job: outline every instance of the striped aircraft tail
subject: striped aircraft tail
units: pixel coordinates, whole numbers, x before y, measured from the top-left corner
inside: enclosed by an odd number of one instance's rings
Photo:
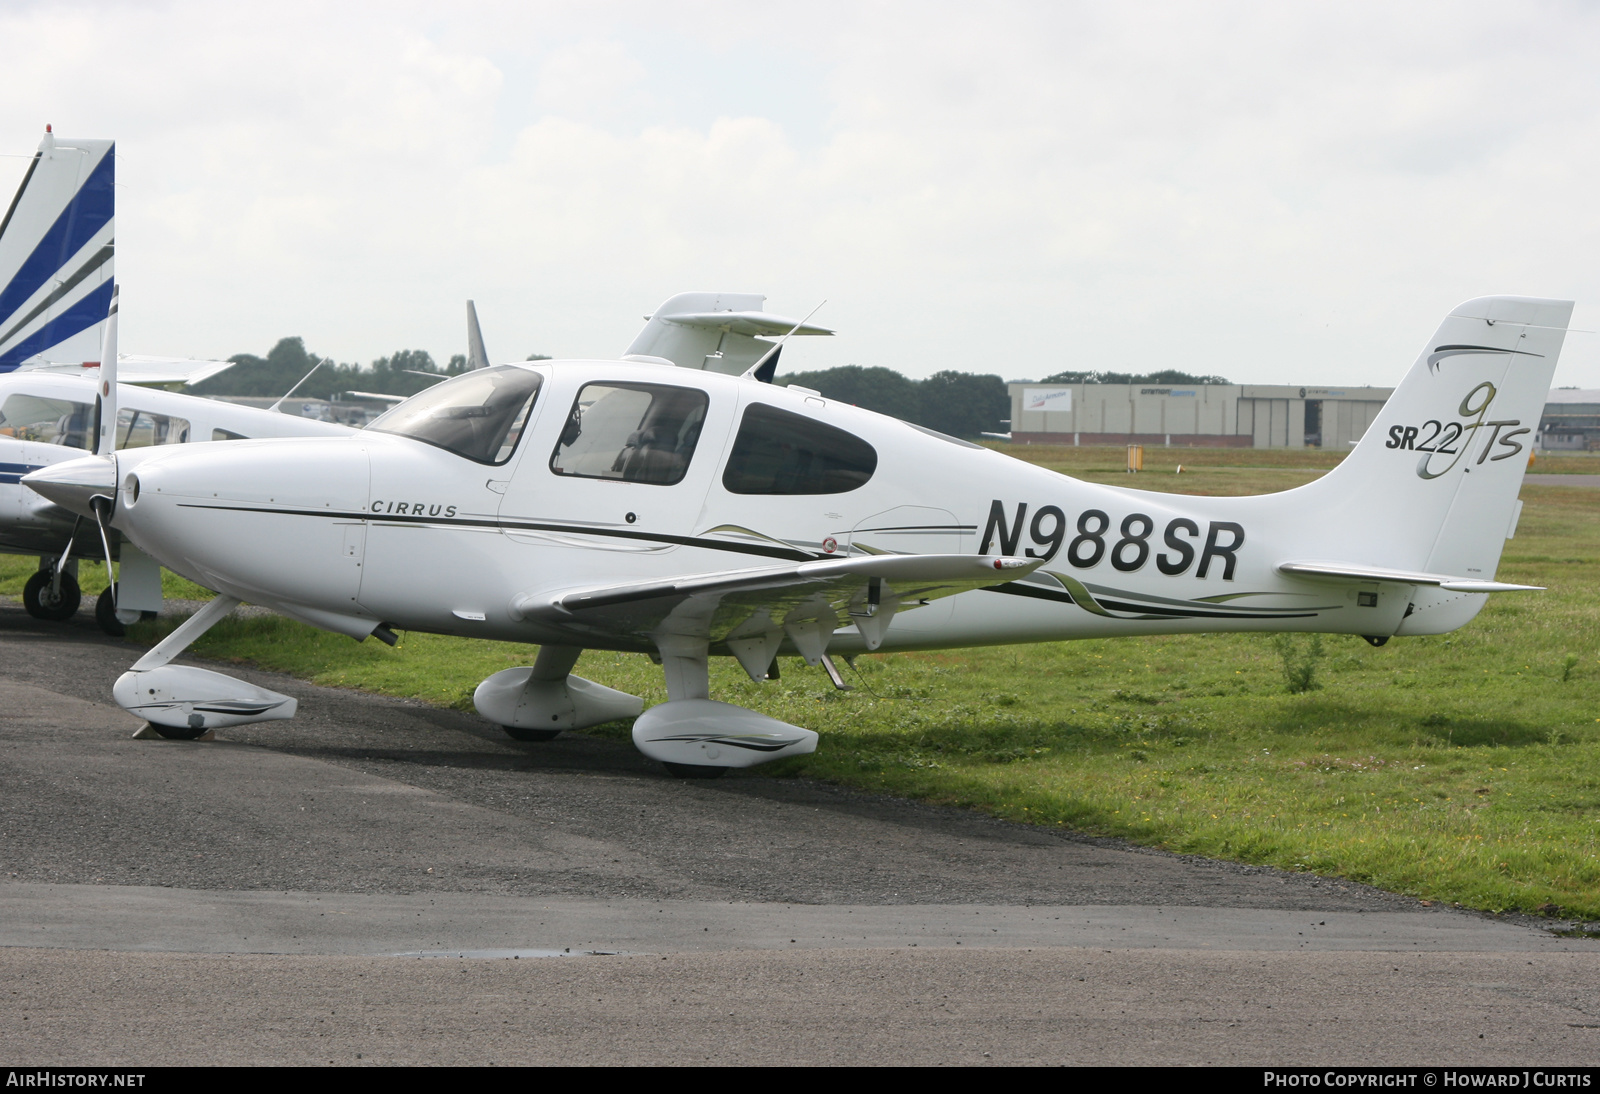
[[[0,223],[0,373],[46,362],[97,362],[113,288],[114,260],[114,142],[110,140],[57,140],[48,129]]]

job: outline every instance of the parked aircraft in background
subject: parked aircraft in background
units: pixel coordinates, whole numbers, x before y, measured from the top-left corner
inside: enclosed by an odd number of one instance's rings
[[[97,534],[82,534],[81,519],[19,485],[21,475],[92,449],[92,416],[114,276],[114,141],[57,139],[48,129],[0,225],[0,469],[0,552],[39,555],[41,567],[24,588],[24,606],[36,619],[68,619],[80,606],[77,571],[80,558],[99,559],[108,547],[121,561],[120,610],[109,590],[96,607],[99,624],[111,632],[161,604],[159,566],[111,533],[103,546]],[[117,427],[118,449],[246,437],[315,436],[346,434],[347,429],[170,392],[123,385]],[[116,367],[121,378],[143,385],[179,386],[217,375],[232,363],[118,354]]]
[[[1491,592],[1525,589],[1493,580],[1505,538],[1514,531],[1527,444],[1549,386],[1573,305],[1561,301],[1489,296],[1452,310],[1353,453],[1333,472],[1296,490],[1256,497],[1189,497],[1086,483],[884,416],[744,376],[627,361],[523,363],[473,371],[414,396],[353,437],[242,441],[202,454],[176,445],[75,460],[27,475],[27,485],[79,514],[102,514],[145,552],[222,594],[142,658],[114,686],[117,702],[170,736],[198,737],[206,728],[293,716],[295,700],[212,671],[169,662],[243,598],[336,633],[393,641],[397,628],[542,645],[534,665],[493,674],[475,691],[477,710],[521,740],[641,714],[641,700],[570,674],[583,648],[648,652],[662,662],[669,699],[634,721],[635,745],[681,775],[709,775],[815,749],[816,733],[709,698],[708,657],[732,656],[758,681],[783,651],[831,668],[831,654],[1207,631],[1314,631],[1360,635],[1376,646],[1395,636],[1444,633],[1471,621]]]

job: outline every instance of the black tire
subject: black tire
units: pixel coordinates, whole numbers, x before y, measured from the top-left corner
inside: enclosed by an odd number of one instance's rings
[[[503,730],[513,739],[522,742],[543,742],[555,739],[562,731],[558,729],[534,729],[506,726],[502,726]]]
[[[37,571],[26,581],[23,593],[24,608],[32,618],[49,621],[63,621],[71,618],[79,609],[81,602],[81,593],[77,582],[71,573],[62,573],[58,595],[51,595],[51,574],[46,571]]]
[[[177,727],[157,725],[150,722],[151,728],[163,738],[174,740],[194,740],[204,735],[208,731],[206,726],[192,727]]]
[[[663,766],[675,777],[683,779],[714,779],[719,778],[726,774],[729,768],[725,767],[664,762]]]
[[[95,612],[96,621],[104,633],[114,637],[123,637],[126,633],[126,628],[116,616],[115,593],[116,586],[112,585],[102,592],[96,601]]]

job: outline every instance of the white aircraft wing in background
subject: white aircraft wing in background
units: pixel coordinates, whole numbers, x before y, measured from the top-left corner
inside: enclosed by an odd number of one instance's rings
[[[124,384],[169,387],[192,385],[222,373],[234,365],[233,361],[218,361],[142,355],[120,354],[118,358],[118,382]],[[16,371],[59,375],[84,376],[93,379],[98,376],[100,362],[66,363],[41,361],[21,364]]]

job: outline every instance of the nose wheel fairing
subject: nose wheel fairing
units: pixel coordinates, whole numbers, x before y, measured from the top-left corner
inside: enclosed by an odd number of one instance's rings
[[[297,700],[222,674],[190,666],[167,665],[150,670],[124,673],[113,687],[113,696],[121,707],[155,725],[200,731],[256,722],[293,718],[297,708]]]

